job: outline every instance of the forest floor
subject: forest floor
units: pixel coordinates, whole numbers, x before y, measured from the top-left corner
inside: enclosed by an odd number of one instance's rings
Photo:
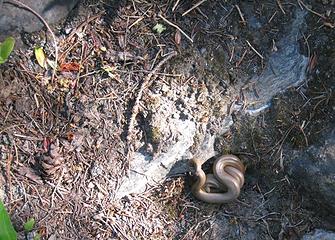
[[[15,52],[9,61],[0,67],[0,199],[3,199],[22,240],[25,236],[23,225],[30,217],[37,221],[32,235],[38,233],[45,239],[296,239],[315,228],[335,229],[325,215],[310,200],[303,197],[295,184],[291,183],[285,172],[285,149],[299,149],[318,142],[320,132],[331,128],[334,121],[334,102],[335,50],[334,46],[335,8],[331,3],[322,4],[314,1],[309,5],[303,1],[262,1],[258,4],[235,1],[205,1],[193,10],[191,1],[82,1],[63,24],[53,27],[58,43],[58,70],[55,78],[51,67],[43,68],[36,62],[34,47],[43,47],[47,59],[54,60],[55,48],[47,31],[22,35],[22,40],[27,47]],[[167,95],[170,89],[177,89],[180,96],[187,97],[191,92],[200,95],[206,89],[208,105],[197,108],[196,121],[206,121],[209,115],[220,115],[220,100],[225,103],[225,99],[236,86],[241,86],[241,79],[261,73],[269,55],[275,50],[277,40],[281,38],[298,7],[307,12],[305,33],[299,41],[302,52],[309,60],[307,81],[275,97],[270,109],[256,117],[234,113],[234,124],[229,131],[217,139],[215,147],[218,152],[238,154],[247,166],[246,183],[238,200],[226,205],[211,205],[196,200],[189,191],[194,178],[190,174],[174,175],[148,188],[144,193],[131,195],[118,200],[115,196],[120,180],[127,172],[129,165],[129,152],[145,147],[150,151],[158,151],[158,141],[166,138],[147,125],[161,95]],[[135,102],[140,93],[140,102]]]

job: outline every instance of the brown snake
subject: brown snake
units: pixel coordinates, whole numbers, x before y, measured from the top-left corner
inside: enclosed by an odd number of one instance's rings
[[[244,183],[244,175],[245,169],[242,163],[239,158],[233,155],[225,155],[220,157],[214,162],[213,169],[213,174],[208,174],[206,175],[202,169],[202,165],[208,160],[204,160],[197,158],[192,159],[192,163],[194,164],[195,168],[195,173],[198,178],[192,187],[192,191],[195,197],[205,202],[218,204],[230,202],[238,197],[240,193],[240,190]]]

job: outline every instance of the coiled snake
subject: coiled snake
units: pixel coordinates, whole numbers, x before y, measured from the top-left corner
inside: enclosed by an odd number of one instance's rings
[[[217,159],[214,163],[213,168],[213,174],[208,174],[206,175],[202,169],[202,165],[208,160],[203,160],[199,158],[192,159],[192,163],[194,164],[195,168],[195,174],[198,178],[192,187],[192,191],[195,197],[205,202],[218,204],[230,202],[238,197],[240,193],[240,190],[244,183],[244,175],[245,169],[242,163],[239,158],[233,155],[223,155]]]

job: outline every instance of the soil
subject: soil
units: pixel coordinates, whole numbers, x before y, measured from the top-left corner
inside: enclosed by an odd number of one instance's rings
[[[40,234],[43,239],[299,239],[314,228],[335,229],[331,218],[309,199],[305,199],[297,184],[291,182],[286,173],[289,163],[285,161],[288,149],[301,149],[319,141],[322,132],[334,128],[334,75],[334,37],[335,8],[330,1],[304,3],[285,1],[207,1],[185,16],[181,15],[193,5],[192,1],[182,1],[172,10],[178,1],[83,1],[64,23],[53,28],[58,40],[60,70],[52,80],[52,69],[45,70],[39,66],[34,56],[33,47],[43,46],[47,58],[54,59],[53,43],[43,31],[25,36],[26,49],[17,50],[8,62],[0,67],[0,156],[1,160],[0,197],[4,201],[21,240],[25,236],[23,225],[28,218],[35,218],[36,225],[32,234]],[[300,50],[309,60],[307,81],[273,98],[270,109],[256,117],[248,116],[239,111],[233,112],[234,125],[216,140],[215,147],[218,153],[233,153],[239,156],[247,167],[246,182],[238,201],[223,205],[206,204],[195,199],[190,192],[190,186],[194,179],[191,174],[175,175],[148,188],[144,193],[130,195],[119,200],[115,198],[120,179],[127,174],[129,163],[129,152],[139,150],[159,154],[174,140],[158,127],[155,113],[162,102],[176,108],[181,112],[180,119],[193,119],[204,124],[209,130],[217,132],[225,118],[231,98],[250,77],[262,72],[269,56],[274,50],[276,41],[282,37],[297,8],[307,10],[305,35],[300,41]],[[153,73],[137,107],[136,100],[143,83],[150,73]],[[178,53],[155,72],[151,71],[172,51]],[[192,42],[163,18],[175,24],[194,40]],[[157,24],[161,24],[167,29],[159,34],[152,28]],[[132,116],[136,116],[133,130],[129,126]],[[167,119],[175,117],[172,110],[170,115],[163,115]],[[248,45],[247,41],[256,49],[257,53]]]

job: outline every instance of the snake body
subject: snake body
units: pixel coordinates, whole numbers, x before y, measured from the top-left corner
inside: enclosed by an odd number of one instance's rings
[[[245,169],[242,163],[239,158],[233,155],[225,155],[220,157],[214,162],[213,169],[213,174],[208,174],[206,175],[202,169],[202,165],[208,160],[204,160],[197,158],[192,159],[192,163],[194,164],[195,168],[195,174],[198,178],[192,187],[192,191],[195,197],[205,202],[218,204],[230,202],[236,199],[240,195],[240,190],[244,183],[244,175]]]

